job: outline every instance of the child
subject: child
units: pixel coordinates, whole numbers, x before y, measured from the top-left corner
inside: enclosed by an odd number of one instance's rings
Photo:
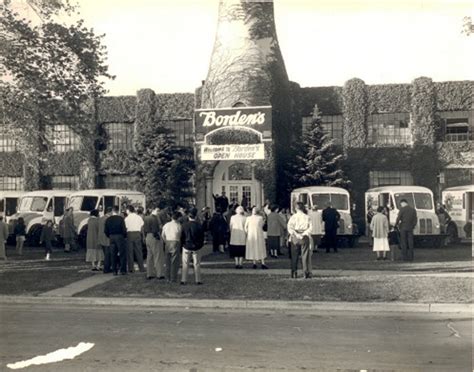
[[[51,220],[48,220],[42,230],[42,232],[40,238],[40,244],[44,243],[46,255],[45,260],[50,260],[50,255],[52,252],[52,241],[54,237],[53,230],[53,224]]]
[[[390,249],[391,261],[395,261],[397,257],[397,248],[400,249],[399,244],[399,234],[398,229],[391,225],[390,230],[388,235],[389,245]]]
[[[22,255],[24,242],[25,241],[26,233],[26,228],[25,223],[23,217],[19,217],[14,229],[14,234],[16,237],[16,252],[20,255]]]

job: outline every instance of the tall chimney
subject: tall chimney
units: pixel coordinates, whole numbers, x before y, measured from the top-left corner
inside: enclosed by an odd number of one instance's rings
[[[274,18],[274,6],[273,1],[221,0],[219,6],[218,25],[214,47],[212,54],[208,73],[202,92],[202,108],[213,108],[232,107],[236,105],[254,106],[271,105],[273,97],[282,86],[287,88],[289,84],[288,77],[278,42]]]

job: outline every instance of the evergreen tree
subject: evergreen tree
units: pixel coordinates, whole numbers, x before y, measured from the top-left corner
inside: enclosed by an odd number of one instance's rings
[[[145,193],[147,200],[147,204],[155,206],[162,202],[169,206],[176,207],[177,204],[186,204],[192,195],[191,182],[191,178],[193,171],[193,166],[192,153],[191,149],[176,146],[172,130],[163,126],[161,123],[152,123],[137,133],[137,138],[135,144],[135,152],[133,158],[133,174],[136,180],[136,185],[139,190]]]
[[[335,144],[334,140],[330,138],[329,134],[324,133],[320,112],[317,105],[315,105],[312,116],[312,121],[311,126],[303,135],[303,144],[297,157],[297,168],[296,182],[300,187],[305,186],[334,186],[338,187],[349,188],[350,184],[342,169],[343,156],[341,152]]]

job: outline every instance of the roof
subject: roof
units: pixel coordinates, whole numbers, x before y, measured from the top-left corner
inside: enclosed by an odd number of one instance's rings
[[[399,192],[427,192],[431,194],[433,194],[431,190],[425,187],[419,186],[405,186],[396,185],[392,186],[384,186],[370,189],[365,192],[382,192],[386,191]]]
[[[144,195],[143,193],[137,191],[129,190],[106,189],[105,189],[92,189],[88,190],[84,190],[72,192],[69,197],[78,196],[89,195],[100,196],[114,194],[121,194]]]
[[[0,191],[0,197],[20,197],[22,196],[27,192],[23,191]]]
[[[337,187],[321,186],[311,186],[307,187],[304,187],[295,189],[291,192],[305,192],[312,193],[316,192],[325,193],[333,193],[348,194],[348,191],[342,188]]]
[[[458,191],[474,191],[474,185],[470,184],[471,185],[465,185],[454,187],[444,189],[443,192]]]
[[[39,196],[44,196],[48,197],[53,196],[68,196],[74,192],[75,191],[69,190],[36,190],[38,191],[27,192],[22,195],[22,197]]]

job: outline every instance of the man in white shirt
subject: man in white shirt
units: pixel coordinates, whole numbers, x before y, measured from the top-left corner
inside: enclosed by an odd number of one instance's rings
[[[313,246],[313,251],[316,252],[318,251],[318,247],[321,243],[321,239],[323,235],[323,229],[322,212],[318,210],[317,206],[315,205],[309,213],[309,217],[311,218],[312,228],[311,234],[312,240],[309,242],[312,242]]]
[[[127,231],[127,239],[128,257],[127,261],[128,265],[128,271],[133,274],[134,270],[134,257],[135,255],[139,268],[140,272],[145,272],[143,260],[142,230],[144,223],[143,218],[136,213],[135,212],[135,208],[131,205],[127,207],[127,216],[125,219],[125,224]]]
[[[178,275],[180,252],[180,244],[182,232],[182,228],[178,221],[182,216],[180,212],[174,212],[172,216],[172,220],[164,225],[162,231],[162,236],[165,247],[165,265],[166,269],[165,276],[168,282],[178,282]]]
[[[298,259],[301,253],[302,259],[302,264],[305,278],[312,278],[312,251],[310,248],[310,243],[309,239],[311,238],[312,226],[311,218],[305,213],[305,207],[303,203],[298,202],[296,205],[296,213],[292,215],[288,222],[288,232],[290,236],[291,246],[291,278],[297,278]]]

